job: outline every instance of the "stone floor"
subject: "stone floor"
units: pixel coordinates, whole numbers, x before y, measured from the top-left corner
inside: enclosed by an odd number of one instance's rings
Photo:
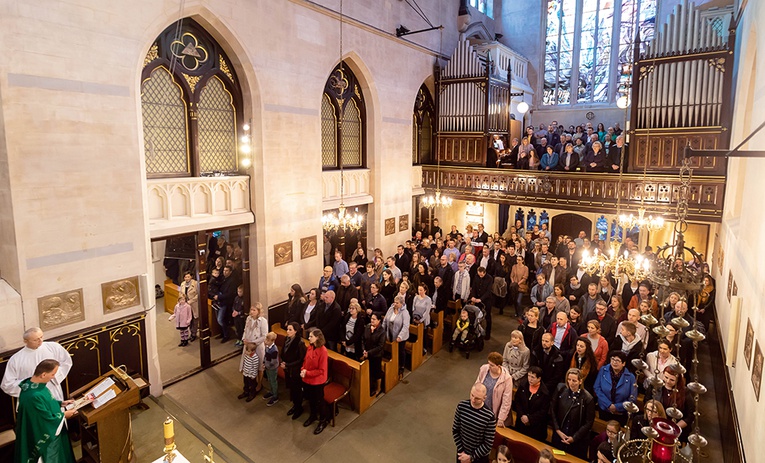
[[[133,412],[134,437],[137,462],[150,462],[162,455],[162,423],[166,416],[175,417],[178,448],[191,462],[201,462],[208,443],[212,443],[216,453],[216,462],[347,462],[454,461],[454,448],[450,431],[454,408],[458,401],[468,397],[470,388],[489,351],[500,351],[518,322],[509,317],[495,315],[494,339],[488,341],[483,352],[472,354],[470,360],[458,352],[450,353],[445,349],[430,358],[416,371],[407,375],[402,383],[376,401],[364,415],[360,416],[346,407],[340,411],[335,428],[329,427],[319,436],[312,435],[313,427],[303,428],[302,420],[292,421],[285,415],[290,405],[283,390],[280,402],[269,408],[260,397],[249,403],[235,399],[241,388],[241,376],[237,371],[238,359],[228,360],[166,388],[163,397],[147,400],[150,410]],[[714,368],[702,350],[701,361],[701,381],[711,389],[702,403],[701,431],[710,441],[705,461],[721,461],[714,403],[708,400],[714,397],[712,376]]]
[[[159,360],[162,378],[165,383],[185,374],[201,365],[199,342],[194,342],[185,347],[179,347],[180,337],[174,321],[168,321],[169,314],[164,311],[164,297],[156,300],[157,339],[159,355]],[[219,339],[213,339],[211,343],[211,358],[215,360],[240,349],[234,346],[234,342],[220,343]]]

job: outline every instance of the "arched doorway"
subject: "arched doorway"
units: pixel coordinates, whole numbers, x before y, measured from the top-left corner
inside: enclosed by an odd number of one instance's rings
[[[566,213],[564,214],[556,215],[552,217],[550,230],[553,236],[564,235],[569,235],[572,239],[577,237],[580,231],[584,230],[588,237],[590,236],[592,228],[592,221],[580,215],[572,213]]]

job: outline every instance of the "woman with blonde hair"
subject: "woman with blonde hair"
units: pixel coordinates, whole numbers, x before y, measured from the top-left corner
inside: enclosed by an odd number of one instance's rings
[[[631,430],[631,434],[630,439],[645,439],[645,436],[642,434],[641,429],[646,426],[650,426],[653,418],[666,418],[666,412],[661,402],[654,399],[645,401],[643,414],[635,416]]]
[[[524,345],[531,350],[535,349],[541,342],[542,335],[545,331],[545,329],[539,322],[540,313],[538,308],[532,306],[526,313],[526,320],[520,325],[518,329],[523,335],[524,341]]]
[[[503,366],[508,372],[515,382],[526,376],[530,362],[530,349],[525,345],[523,333],[518,330],[511,331],[511,340],[505,346],[503,354]]]
[[[606,362],[608,357],[609,347],[608,341],[604,337],[600,335],[600,324],[598,320],[589,320],[587,323],[587,333],[583,334],[581,337],[587,340],[590,344],[597,361],[597,369],[600,369]]]
[[[262,316],[263,307],[261,303],[257,301],[250,309],[249,314],[245,323],[244,333],[242,339],[242,343],[252,343],[255,347],[255,352],[259,359],[259,370],[257,378],[257,384],[256,395],[262,388],[262,379],[265,366],[265,346],[264,342],[269,330],[266,318]],[[243,353],[240,362],[240,370],[243,366],[245,353],[243,348]]]

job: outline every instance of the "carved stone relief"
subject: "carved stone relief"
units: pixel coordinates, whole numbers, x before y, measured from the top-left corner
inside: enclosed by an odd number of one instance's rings
[[[274,244],[274,266],[278,266],[293,262],[292,240],[284,243]]]
[[[44,330],[67,325],[81,321],[85,319],[83,304],[83,297],[82,288],[79,289],[60,293],[38,298],[39,322],[40,328]]]
[[[312,257],[317,255],[317,235],[310,236],[312,237],[301,238],[300,242],[301,254],[301,259]]]
[[[136,306],[141,304],[138,276],[134,276],[129,278],[121,279],[101,284],[103,307],[104,314],[107,314],[124,309]]]

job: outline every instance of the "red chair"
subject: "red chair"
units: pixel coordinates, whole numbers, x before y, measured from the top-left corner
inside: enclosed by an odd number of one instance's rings
[[[529,444],[519,441],[509,440],[507,445],[515,463],[537,463],[539,459],[539,450]]]
[[[348,395],[353,381],[354,371],[348,364],[340,360],[333,360],[330,367],[332,380],[324,387],[324,401],[332,407],[332,426],[335,427],[335,416],[338,414],[337,403]],[[351,410],[355,409],[351,401]]]

